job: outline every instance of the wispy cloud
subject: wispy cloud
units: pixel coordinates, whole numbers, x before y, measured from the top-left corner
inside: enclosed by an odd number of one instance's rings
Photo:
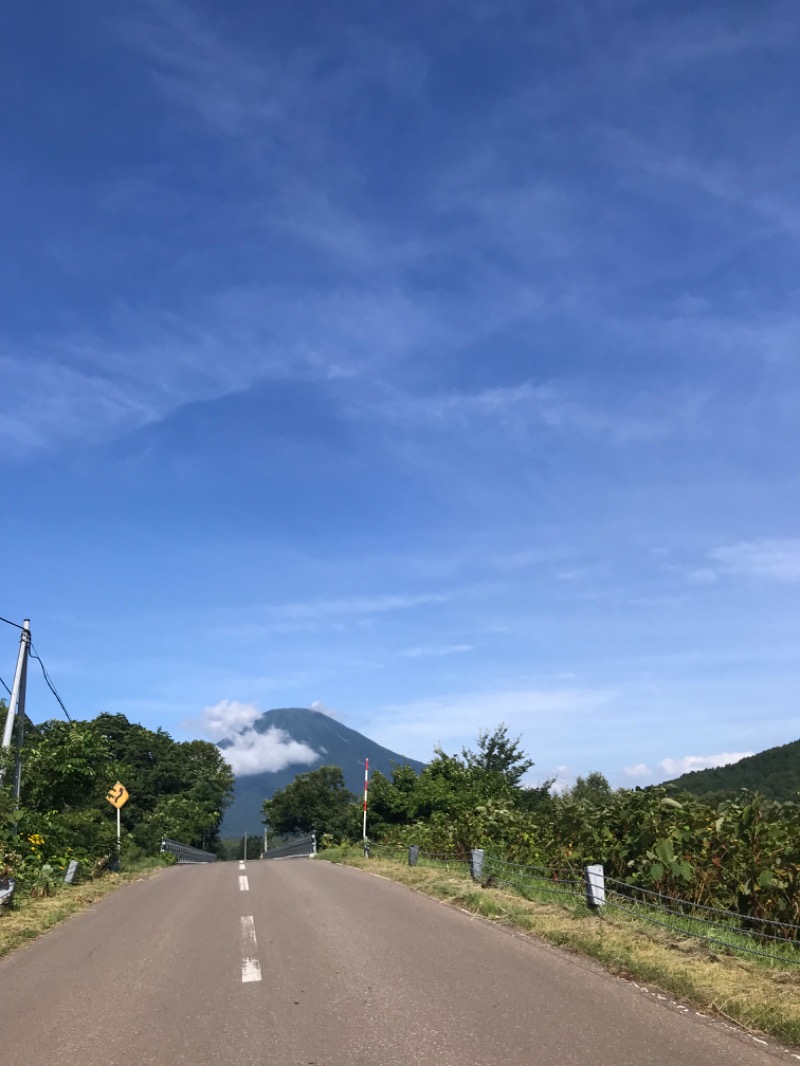
[[[703,397],[696,394],[683,403],[676,402],[676,396],[638,395],[625,401],[608,399],[604,402],[596,395],[590,401],[584,382],[538,383],[526,381],[512,387],[493,387],[470,393],[458,392],[418,396],[400,395],[374,406],[367,414],[401,424],[405,423],[434,430],[470,430],[477,424],[491,424],[519,442],[524,441],[528,433],[543,429],[551,432],[603,438],[616,443],[649,441],[674,432],[688,421],[698,419],[702,410]]]
[[[562,723],[578,717],[600,713],[614,697],[614,692],[608,689],[597,689],[520,687],[450,694],[398,704],[387,704],[379,708],[378,715],[370,724],[374,736],[387,746],[403,753],[427,759],[436,744],[441,743],[445,748],[459,743],[465,735],[476,737],[481,730],[505,721],[511,730],[533,739],[544,724],[557,719]]]
[[[309,45],[287,51],[267,42],[256,54],[244,43],[230,44],[195,7],[180,0],[161,0],[140,5],[136,13],[129,12],[118,20],[122,39],[146,59],[154,83],[170,102],[195,114],[210,130],[230,138],[270,137],[271,152],[310,151],[324,138],[325,118],[348,104],[358,106],[359,94],[381,87],[407,99],[418,96],[425,88],[428,66],[425,54],[410,44],[353,30],[341,39],[335,59],[324,48]]]
[[[800,581],[800,539],[776,539],[744,542],[715,548],[710,554],[717,573],[727,574],[782,583],[792,583]]]
[[[434,645],[419,645],[405,649],[399,654],[403,657],[408,658],[441,657],[464,654],[472,650],[472,645],[468,644]]]
[[[412,610],[418,607],[444,603],[453,597],[454,593],[442,592],[440,593],[399,593],[369,596],[350,596],[338,598],[291,602],[272,608],[274,612],[290,619],[300,620],[344,616],[359,616],[381,614],[389,612]]]

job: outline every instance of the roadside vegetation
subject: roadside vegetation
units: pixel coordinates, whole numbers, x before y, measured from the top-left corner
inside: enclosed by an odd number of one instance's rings
[[[800,803],[778,802],[747,790],[715,802],[666,786],[613,790],[601,773],[590,774],[560,796],[551,794],[549,781],[527,788],[521,781],[533,764],[503,726],[479,736],[476,750],[450,755],[439,749],[419,776],[407,767],[397,767],[390,779],[376,773],[370,782],[368,834],[372,842],[405,847],[413,844],[430,854],[465,855],[472,848],[482,848],[504,862],[548,870],[553,881],[580,880],[586,865],[600,863],[620,892],[643,904],[651,892],[676,903],[676,909],[718,908],[738,915],[743,927],[775,922],[774,934],[800,944]],[[360,804],[352,803],[344,814],[338,791],[331,804],[332,819],[317,815],[315,825],[323,845],[357,840],[360,836]],[[282,807],[281,795],[264,805],[268,816]],[[316,796],[315,808],[325,810],[323,798]]]
[[[161,839],[166,836],[222,854],[219,827],[233,788],[233,773],[215,745],[204,741],[175,742],[164,730],[151,731],[121,716],[104,714],[91,721],[49,721],[36,725],[25,719],[20,799],[16,802],[11,785],[15,778],[14,757],[4,754],[0,792],[0,891],[15,883],[13,899],[0,907],[0,938],[22,936],[12,930],[29,930],[24,935],[35,935],[59,916],[73,911],[119,884],[171,859],[159,855]],[[131,798],[121,810],[121,849],[117,853],[116,812],[105,796],[118,780],[126,786]],[[78,864],[73,886],[66,886],[63,881],[73,859]],[[6,707],[0,702],[0,730],[5,719]]]

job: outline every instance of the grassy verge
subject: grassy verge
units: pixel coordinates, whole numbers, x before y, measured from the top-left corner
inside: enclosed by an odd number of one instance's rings
[[[72,915],[84,910],[122,885],[148,877],[166,865],[162,859],[154,857],[136,860],[129,869],[116,873],[108,873],[95,880],[71,886],[61,885],[52,896],[34,897],[17,894],[13,907],[0,909],[0,958],[39,936]]]
[[[337,848],[323,852],[317,857],[369,870],[462,909],[541,939],[549,943],[598,960],[611,972],[655,987],[699,1009],[737,1023],[752,1031],[768,1034],[794,1046],[800,1046],[800,972],[765,968],[746,960],[717,953],[702,941],[677,937],[666,930],[644,927],[624,916],[597,916],[577,904],[526,899],[514,892],[495,887],[481,888],[470,880],[466,867],[445,869],[432,866],[411,867],[381,858],[364,859],[360,848]]]

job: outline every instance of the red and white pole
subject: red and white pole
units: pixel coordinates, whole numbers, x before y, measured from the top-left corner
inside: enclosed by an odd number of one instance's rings
[[[363,839],[366,843],[367,835],[366,831],[367,821],[368,791],[369,784],[368,779],[368,757],[365,761],[364,793],[363,802]]]

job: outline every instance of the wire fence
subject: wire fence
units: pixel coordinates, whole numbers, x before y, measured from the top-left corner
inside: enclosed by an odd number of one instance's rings
[[[436,852],[416,850],[413,865],[426,866],[445,869],[459,869],[468,871],[470,863],[470,852]],[[369,850],[371,854],[394,861],[409,863],[409,846],[378,844],[369,843]]]
[[[606,907],[628,919],[644,922],[665,929],[674,934],[699,940],[711,944],[729,954],[745,954],[772,965],[800,967],[800,927],[789,923],[783,923],[698,904],[607,878],[606,883]]]
[[[584,880],[581,871],[552,867],[535,867],[512,863],[494,855],[486,854],[483,863],[483,884],[487,887],[497,886],[508,887],[527,898],[548,902],[557,901],[575,905],[582,901],[584,896]]]
[[[800,925],[747,915],[682,899],[605,877],[605,902],[598,912],[606,919],[640,923],[662,929],[677,939],[691,939],[706,943],[718,954],[742,955],[759,964],[771,967],[800,967]],[[575,910],[587,908],[585,871],[581,868],[532,866],[509,862],[500,855],[485,851],[478,879],[484,887],[503,887],[533,901],[558,904]],[[404,863],[409,862],[412,851],[414,864],[475,873],[470,853],[421,851],[400,845],[370,844],[370,853],[378,857]]]

